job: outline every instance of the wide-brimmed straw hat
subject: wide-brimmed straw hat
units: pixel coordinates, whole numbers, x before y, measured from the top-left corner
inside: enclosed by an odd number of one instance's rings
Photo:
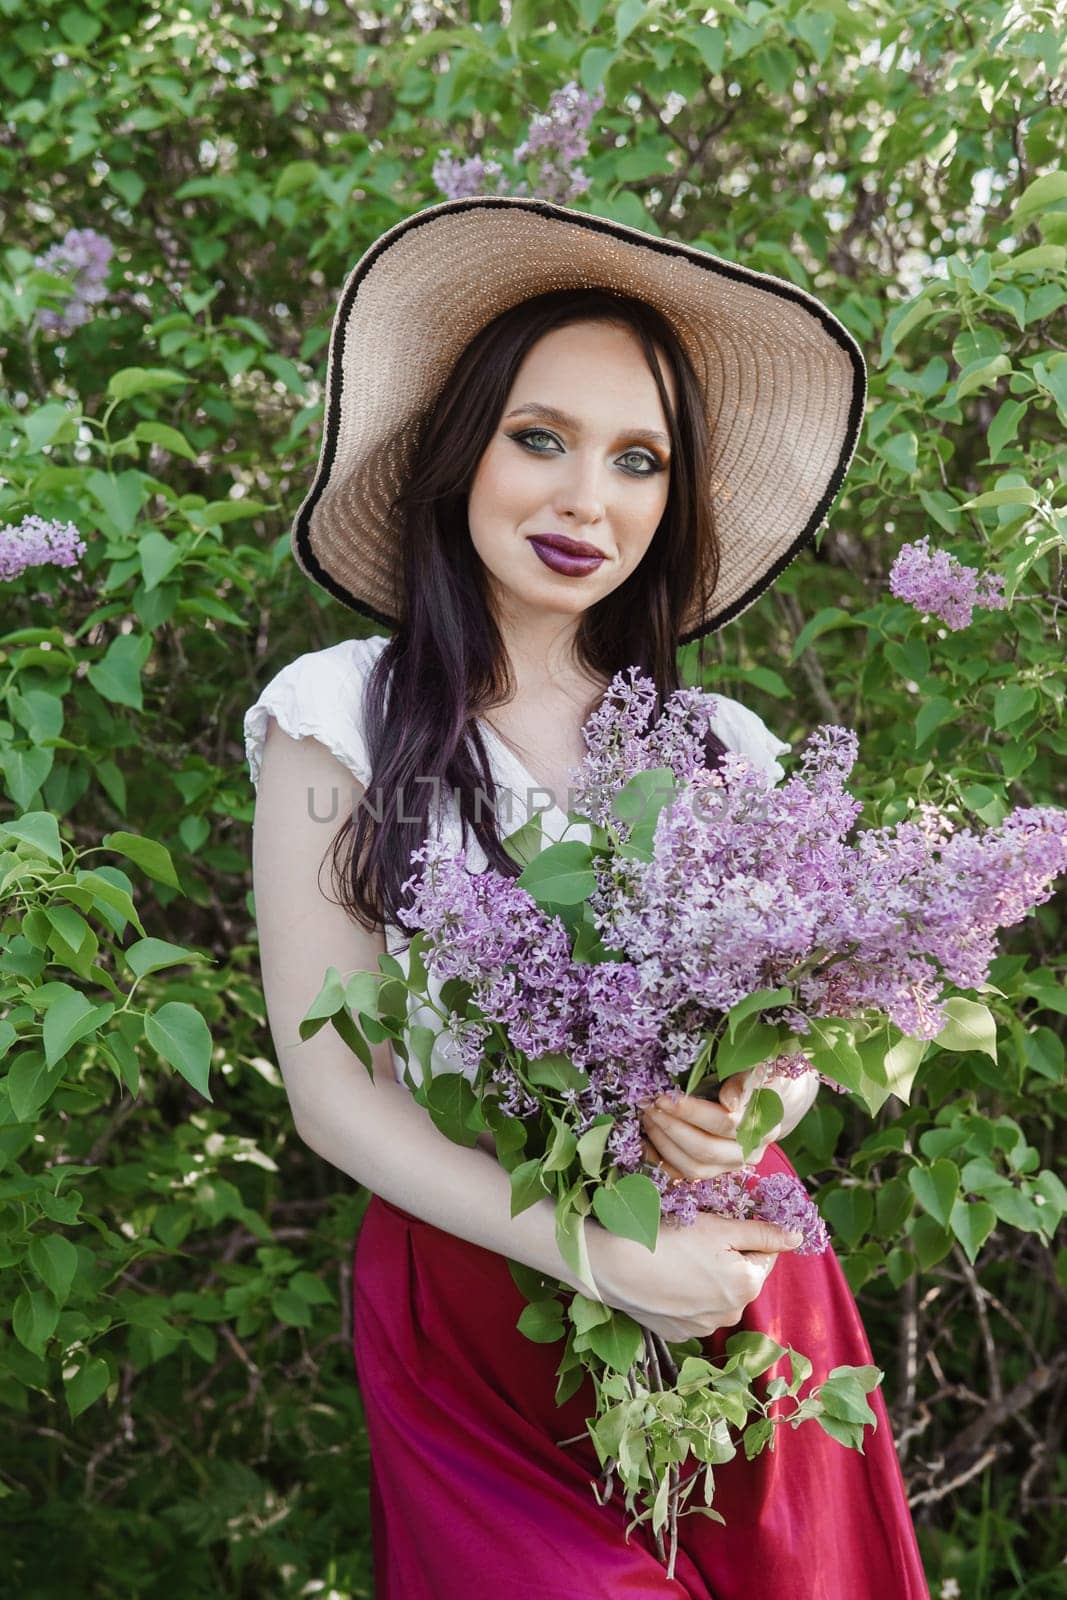
[[[406,611],[397,560],[398,532],[387,505],[405,482],[421,420],[435,401],[458,357],[475,334],[504,310],[547,290],[601,288],[644,299],[666,317],[686,350],[703,387],[710,436],[711,498],[721,546],[720,573],[705,616],[694,606],[682,625],[679,643],[717,629],[751,605],[811,540],[828,515],[855,449],[866,396],[866,367],[856,339],[820,301],[788,281],[730,262],[697,248],[559,204],[525,197],[479,196],[432,204],[391,227],[364,253],[347,278],[336,309],[328,353],[324,424],[317,475],[293,522],[292,547],[300,569],[342,603],[391,628],[400,624]]]

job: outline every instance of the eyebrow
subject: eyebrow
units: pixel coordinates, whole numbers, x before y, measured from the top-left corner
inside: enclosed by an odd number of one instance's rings
[[[580,425],[576,419],[555,407],[535,402],[529,402],[518,407],[506,414],[505,420],[521,415],[530,415],[554,422],[575,432],[580,432]],[[650,443],[656,443],[669,448],[669,437],[659,430],[636,427],[623,430],[619,437],[638,439]]]

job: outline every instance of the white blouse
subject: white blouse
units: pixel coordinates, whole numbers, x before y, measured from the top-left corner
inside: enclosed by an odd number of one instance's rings
[[[271,715],[291,738],[315,737],[366,787],[372,774],[363,734],[362,704],[364,683],[389,636],[347,639],[321,650],[304,653],[279,670],[244,714],[243,727],[247,761],[253,786],[258,786],[262,752]],[[486,745],[505,834],[513,831],[539,811],[544,838],[555,842],[564,836],[589,842],[589,824],[568,824],[566,813],[557,806],[544,807],[547,794],[490,725],[482,719],[479,724]],[[716,691],[711,725],[724,744],[767,770],[776,784],[786,775],[776,757],[793,747],[775,736],[752,709]],[[436,1013],[409,998],[409,1018],[438,1032],[431,1055],[431,1073],[463,1071],[452,1041]],[[445,786],[437,830],[458,849],[463,841],[459,813]],[[387,948],[408,971],[406,948],[411,932],[388,922],[383,929]],[[472,832],[465,852],[470,870],[484,871],[488,858]],[[407,1068],[416,1083],[422,1080],[421,1066],[412,1054]],[[405,1064],[394,1049],[393,1062],[396,1079],[403,1083]],[[440,986],[431,976],[428,989],[440,1006]]]

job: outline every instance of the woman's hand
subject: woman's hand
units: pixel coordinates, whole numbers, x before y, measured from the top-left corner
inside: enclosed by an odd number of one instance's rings
[[[672,1181],[708,1179],[739,1167],[746,1162],[736,1138],[736,1129],[755,1087],[770,1087],[783,1102],[783,1116],[748,1159],[753,1166],[762,1160],[770,1144],[792,1132],[813,1104],[819,1089],[818,1073],[810,1071],[797,1078],[764,1077],[758,1066],[730,1077],[720,1088],[718,1102],[695,1096],[662,1096],[641,1114],[646,1134],[646,1159],[661,1164]]]
[[[594,1278],[607,1305],[623,1311],[666,1340],[675,1342],[707,1337],[721,1327],[735,1327],[748,1304],[755,1300],[782,1252],[796,1249],[803,1236],[759,1219],[731,1219],[700,1211],[690,1225],[660,1230],[655,1250],[594,1224],[585,1230]]]

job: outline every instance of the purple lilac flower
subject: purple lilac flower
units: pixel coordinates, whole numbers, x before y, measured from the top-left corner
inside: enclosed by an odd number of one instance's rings
[[[415,888],[412,904],[397,914],[408,928],[424,930],[433,944],[427,954],[427,968],[441,982],[455,976],[472,983],[478,1004],[488,1018],[505,1026],[512,1046],[533,1058],[569,1049],[573,1019],[583,988],[570,955],[569,937],[560,918],[547,918],[531,895],[512,879],[494,874],[472,873],[444,840],[432,839],[411,854],[412,863],[423,863],[427,870],[406,880],[403,889]]]
[[[929,535],[918,541],[904,545],[898,553],[889,575],[889,589],[894,596],[915,606],[922,612],[936,616],[955,632],[971,624],[973,608],[1004,609],[1007,603],[1003,592],[1004,578],[1002,574],[986,572],[965,565],[945,550],[931,550]]]
[[[715,697],[700,689],[680,689],[668,698],[658,722],[649,728],[656,704],[656,686],[634,666],[616,674],[602,702],[586,724],[587,754],[570,775],[574,783],[574,807],[602,827],[610,820],[624,838],[627,831],[612,814],[613,797],[638,771],[668,766],[679,781],[692,780],[703,771],[704,745],[716,711]]]
[[[566,202],[588,191],[591,181],[587,174],[575,170],[578,164],[589,152],[589,143],[586,134],[593,117],[605,103],[605,91],[601,87],[592,95],[586,94],[573,79],[550,97],[548,113],[535,115],[531,120],[527,137],[514,151],[514,160],[523,161],[534,154],[547,153],[548,159],[540,165],[536,192],[551,200]]]
[[[74,566],[87,547],[72,523],[44,519],[35,514],[27,514],[18,525],[9,524],[0,529],[0,581],[11,581],[31,566],[52,564],[68,568]]]
[[[106,298],[106,279],[114,247],[110,240],[92,228],[76,229],[68,230],[62,239],[34,258],[34,265],[60,277],[74,277],[72,296],[59,311],[43,308],[36,313],[40,327],[66,335],[89,320],[89,307]]]
[[[506,180],[500,164],[477,155],[462,159],[456,158],[448,151],[443,151],[435,160],[432,170],[433,181],[448,199],[462,198],[485,193],[504,193],[506,188]]]
[[[582,91],[574,80],[551,95],[548,112],[532,117],[527,136],[513,152],[513,159],[520,163],[533,154],[545,154],[534,189],[536,196],[565,204],[589,190],[591,179],[576,167],[589,151],[586,132],[596,112],[604,105],[605,93],[601,88],[591,96]],[[499,163],[476,155],[461,160],[446,150],[437,157],[432,168],[433,181],[448,199],[487,193],[526,195],[531,190],[524,179],[511,186]]]
[[[651,859],[614,857],[600,873],[590,906],[604,944],[625,954],[642,975],[646,1003],[673,1024],[675,1008],[699,1003],[711,1018],[758,989],[792,985],[798,1000],[789,1010],[790,1026],[803,1033],[806,1018],[884,1012],[905,1034],[930,1039],[946,1022],[940,997],[943,981],[973,987],[986,980],[998,929],[1020,921],[1031,906],[1051,897],[1050,882],[1067,868],[1067,812],[1049,806],[1016,813],[978,839],[968,829],[945,841],[926,813],[890,828],[866,830],[850,845],[844,836],[862,808],[842,787],[859,748],[853,731],[823,726],[808,739],[800,770],[780,785],[731,751],[717,771],[700,774],[659,817]],[[710,818],[698,797],[714,790],[720,803]]]
[[[822,1254],[829,1246],[829,1234],[814,1202],[797,1176],[782,1172],[759,1176],[754,1167],[748,1164],[710,1179],[672,1183],[659,1167],[652,1178],[661,1194],[661,1214],[676,1226],[691,1226],[701,1211],[738,1220],[756,1219],[769,1222],[788,1231],[800,1231],[803,1241],[792,1253],[798,1255]]]

